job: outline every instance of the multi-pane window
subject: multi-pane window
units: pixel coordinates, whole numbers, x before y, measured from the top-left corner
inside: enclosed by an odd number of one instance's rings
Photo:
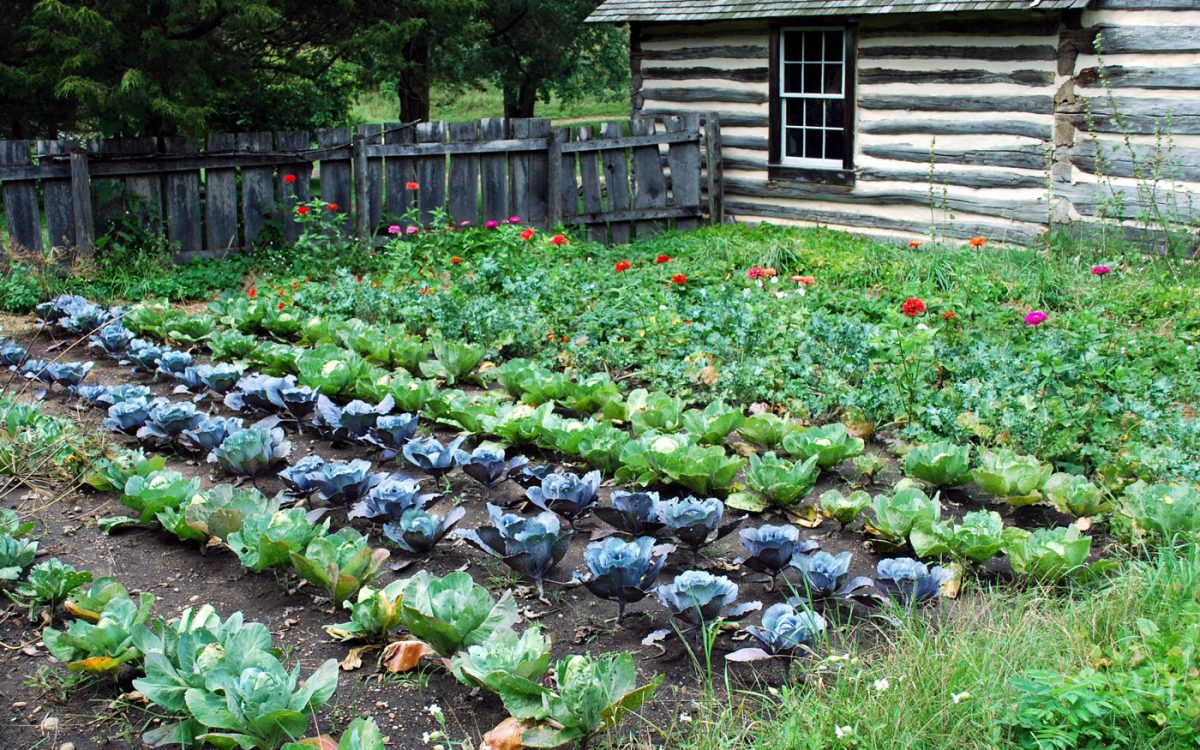
[[[846,154],[847,82],[846,43],[844,29],[782,29],[779,34],[779,68],[777,78],[781,120],[780,163],[789,166],[836,169],[844,168]]]

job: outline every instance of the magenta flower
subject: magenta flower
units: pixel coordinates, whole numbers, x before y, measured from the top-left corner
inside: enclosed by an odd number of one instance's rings
[[[515,215],[508,218],[508,222],[514,224],[519,224],[521,221],[521,217]]]
[[[419,232],[419,227],[414,225],[409,225],[405,231],[407,235],[412,235]]]
[[[499,226],[499,222],[496,220],[488,220],[485,224],[485,228],[489,230],[496,230]]]
[[[1028,312],[1024,319],[1026,327],[1035,327],[1046,321],[1048,318],[1047,314],[1039,310]]]
[[[462,220],[459,224],[460,227],[466,227],[470,225],[471,224],[471,220]]]
[[[388,234],[396,235],[401,233],[402,229],[399,225],[390,225],[387,230]]]
[[[1102,265],[1096,265],[1091,268],[1091,274],[1095,276],[1103,276],[1112,272],[1112,268],[1110,266],[1101,264]]]
[[[747,272],[748,278],[753,279],[762,278],[768,276],[767,270],[762,267],[752,267]]]

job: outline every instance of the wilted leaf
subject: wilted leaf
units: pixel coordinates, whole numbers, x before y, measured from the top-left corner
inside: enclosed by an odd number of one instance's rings
[[[1077,518],[1073,525],[1082,532],[1086,532],[1092,527],[1093,523],[1092,518],[1084,516]]]
[[[410,671],[415,668],[423,657],[432,652],[432,648],[423,641],[415,640],[405,640],[391,643],[386,646],[381,657],[382,664],[386,670],[393,673]]]
[[[352,647],[345,658],[340,663],[340,668],[344,671],[352,671],[362,667],[362,659],[363,655],[379,647],[371,644],[366,646]]]
[[[297,744],[315,748],[319,750],[338,750],[338,743],[333,739],[326,735],[319,735],[321,736],[299,740]]]
[[[952,575],[941,587],[941,594],[944,598],[951,599],[957,598],[962,583],[963,571],[962,565],[958,563],[952,563],[944,567],[951,571]]]
[[[804,528],[814,528],[818,527],[822,524],[824,519],[819,508],[815,505],[808,505],[797,508],[789,509],[787,514],[789,519],[798,525]]]
[[[720,376],[718,371],[713,365],[709,365],[701,369],[699,376],[700,381],[707,385],[712,386],[717,382]]]
[[[736,662],[750,662],[774,658],[761,648],[753,647],[747,647],[732,652],[726,655],[726,660]]]
[[[522,733],[531,727],[529,723],[519,721],[515,718],[509,717],[484,735],[479,750],[521,750],[524,746],[521,740]]]

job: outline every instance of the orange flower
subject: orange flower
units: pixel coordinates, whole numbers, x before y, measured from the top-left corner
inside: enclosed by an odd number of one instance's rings
[[[917,241],[915,240],[910,242],[908,246],[913,249],[921,247],[924,243],[921,241]]]
[[[456,265],[460,264],[463,260],[463,258],[459,256],[453,256],[450,260],[450,265]]]
[[[685,285],[687,282],[687,276],[684,274],[676,274],[671,277],[671,283],[678,285]]]
[[[987,241],[985,237],[981,236],[976,236],[968,239],[968,244],[973,248],[977,249],[986,245]]]
[[[422,287],[421,292],[420,292],[422,296],[426,296],[431,295],[435,293],[435,289],[428,287]]]
[[[565,335],[561,337],[561,343],[568,343],[569,339],[569,337]]]
[[[568,241],[565,235],[560,234],[556,234],[550,239],[550,244],[559,246],[568,244]]]
[[[773,277],[777,275],[776,269],[772,268],[767,268],[763,270],[766,277]]]
[[[807,285],[815,283],[815,277],[811,276],[790,276],[789,278],[790,280],[802,285]]]
[[[953,311],[947,310],[941,314],[942,319],[946,321],[952,321],[957,319],[956,315]]]
[[[330,211],[339,211],[339,204],[335,203],[330,203],[325,207]]]
[[[414,181],[407,181],[405,185],[405,189],[411,191],[418,190],[420,186],[418,182]]]
[[[374,288],[378,288],[381,284],[377,281],[372,281],[370,285]]]
[[[527,241],[531,240],[535,234],[535,230],[532,228],[527,228],[520,233],[521,239]]]
[[[656,264],[663,264],[669,262],[670,258],[667,254],[659,254],[655,260]]]

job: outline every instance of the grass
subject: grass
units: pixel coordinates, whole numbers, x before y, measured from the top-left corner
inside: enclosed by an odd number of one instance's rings
[[[502,117],[504,112],[502,94],[496,89],[469,89],[458,91],[435,86],[431,95],[431,119],[453,121],[473,120],[490,117]],[[586,97],[577,101],[565,102],[553,97],[549,103],[538,102],[534,116],[551,118],[555,120],[596,120],[629,119],[629,103],[627,98],[609,99]],[[387,91],[378,90],[361,95],[352,107],[351,116],[356,123],[379,123],[397,120],[397,99]]]

